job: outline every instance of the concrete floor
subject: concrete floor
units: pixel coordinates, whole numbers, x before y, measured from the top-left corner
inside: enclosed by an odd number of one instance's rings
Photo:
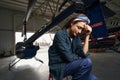
[[[16,57],[14,56],[5,58],[1,58],[0,61],[0,80],[48,80],[49,71],[48,66],[48,58],[47,49],[40,49],[37,54],[36,57],[44,61],[44,63],[42,63],[38,61],[36,61],[33,57],[32,59],[28,59],[22,60],[15,65],[10,72],[8,69],[9,65],[9,63]],[[91,53],[91,56],[90,56],[93,62],[93,70],[92,72],[101,80],[120,80],[120,54],[110,51],[109,52],[103,53]]]

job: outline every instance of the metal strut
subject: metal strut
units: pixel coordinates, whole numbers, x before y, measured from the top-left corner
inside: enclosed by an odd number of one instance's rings
[[[76,9],[74,4],[70,6],[68,8],[62,12],[57,16],[53,19],[49,25],[45,25],[41,28],[27,40],[24,42],[25,45],[33,43],[35,40],[46,32],[55,26],[66,18],[74,12],[75,10]],[[63,17],[63,15],[64,15],[64,16]]]

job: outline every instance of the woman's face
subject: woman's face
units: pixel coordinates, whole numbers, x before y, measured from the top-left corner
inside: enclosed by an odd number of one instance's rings
[[[71,30],[73,35],[76,36],[80,34],[81,34],[82,30],[85,28],[86,24],[86,22],[78,22],[74,24],[71,24]]]

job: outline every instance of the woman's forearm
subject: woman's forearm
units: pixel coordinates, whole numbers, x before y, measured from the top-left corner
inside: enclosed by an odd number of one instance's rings
[[[89,39],[90,35],[87,35],[85,39],[84,45],[83,48],[84,53],[87,53],[89,49]]]

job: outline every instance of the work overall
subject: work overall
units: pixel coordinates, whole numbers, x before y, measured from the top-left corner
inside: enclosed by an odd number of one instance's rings
[[[56,79],[57,80],[61,80],[65,77],[71,75],[73,80],[99,80],[96,77],[91,74],[92,64],[91,60],[88,58],[87,57],[89,53],[85,54],[83,51],[81,42],[80,37],[81,36],[77,36],[72,39],[72,42],[66,30],[66,28],[61,29],[63,30],[58,31],[55,35],[53,42],[53,44],[49,49],[48,51],[49,55],[49,65],[50,75]]]

